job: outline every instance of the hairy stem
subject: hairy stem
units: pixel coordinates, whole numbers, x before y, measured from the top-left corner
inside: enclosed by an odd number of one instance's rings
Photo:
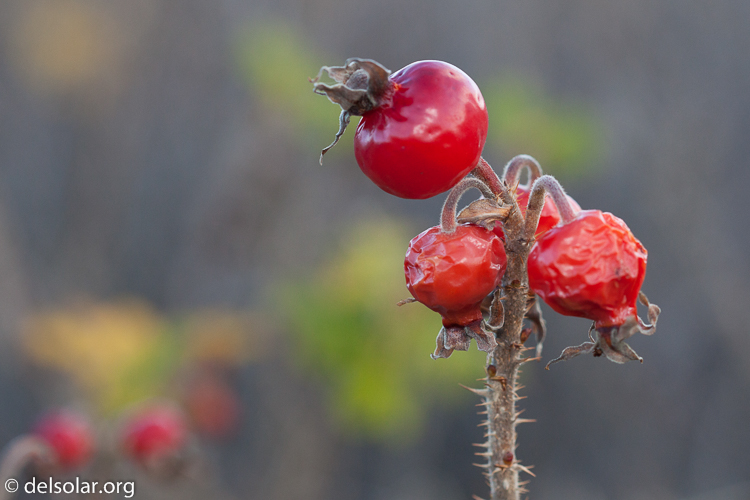
[[[485,198],[493,199],[494,196],[487,184],[478,178],[470,177],[465,177],[455,186],[451,190],[443,206],[441,214],[441,219],[440,223],[442,232],[447,233],[451,233],[455,232],[457,225],[456,215],[458,202],[463,194],[470,189],[474,188],[479,190]]]
[[[487,462],[485,466],[491,492],[491,500],[518,500],[524,490],[519,482],[519,471],[527,469],[516,459],[516,425],[520,423],[516,409],[519,367],[526,360],[521,356],[524,349],[521,334],[527,306],[528,284],[526,261],[534,238],[526,238],[524,219],[513,196],[508,189],[507,184],[497,180],[498,196],[513,207],[504,226],[506,237],[505,247],[508,260],[507,268],[502,281],[502,294],[496,294],[493,302],[501,299],[504,312],[504,323],[498,334],[498,346],[487,358],[486,390],[482,391],[487,409]],[[493,179],[489,165],[482,159],[480,174],[486,179]],[[488,181],[494,192],[496,186]]]
[[[497,174],[490,165],[484,158],[480,157],[479,163],[472,172],[472,174],[487,184],[495,195],[500,197],[504,203],[509,203],[503,195],[503,193],[510,195],[508,188],[500,179]]]
[[[8,444],[3,451],[0,460],[0,480],[4,486],[10,479],[19,480],[19,477],[25,468],[32,463],[37,463],[49,465],[53,463],[52,453],[48,445],[38,438],[30,435],[24,435],[15,439]],[[13,497],[13,492],[9,491],[6,486],[0,489],[0,500],[6,500]]]
[[[523,168],[529,168],[529,186],[533,185],[534,181],[542,175],[542,170],[538,162],[531,156],[522,154],[515,157],[505,165],[503,175],[503,179],[509,186],[513,186],[519,181],[520,173]]]
[[[534,182],[531,191],[527,208],[525,227],[524,233],[529,239],[534,235],[538,224],[546,195],[550,196],[557,208],[563,223],[567,223],[575,218],[575,213],[560,183],[553,177],[549,175],[543,175]]]

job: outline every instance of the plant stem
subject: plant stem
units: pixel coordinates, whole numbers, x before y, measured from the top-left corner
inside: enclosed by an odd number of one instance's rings
[[[560,215],[562,223],[567,223],[574,219],[576,215],[560,183],[553,177],[549,175],[541,175],[533,184],[529,198],[526,217],[526,226],[525,233],[528,238],[535,233],[541,213],[546,195],[551,197]]]
[[[0,456],[0,480],[4,486],[8,480],[14,479],[20,483],[19,476],[30,463],[36,463],[50,466],[53,462],[52,453],[48,445],[35,436],[27,435],[23,435],[10,442],[5,448]],[[13,493],[9,491],[6,486],[0,489],[0,500],[6,500],[13,497]]]
[[[527,305],[528,287],[526,260],[531,244],[525,237],[525,222],[515,200],[506,183],[501,181],[488,163],[482,158],[474,174],[485,181],[503,202],[513,207],[503,227],[506,235],[505,245],[508,264],[502,282],[502,294],[496,294],[493,303],[493,310],[502,306],[496,303],[501,300],[504,313],[503,326],[497,332],[498,347],[487,358],[485,389],[477,392],[484,397],[487,412],[486,453],[485,473],[490,484],[491,500],[518,500],[523,488],[519,481],[519,471],[525,469],[516,458],[516,426],[519,422],[515,405],[517,398],[517,380],[520,366],[524,361],[520,354],[525,350],[521,341],[521,333]]]
[[[503,184],[497,174],[490,165],[484,158],[480,157],[479,163],[471,173],[486,183],[495,194],[499,196],[503,193],[505,193],[510,196],[508,189]],[[506,203],[510,203],[503,197],[502,200]]]
[[[510,186],[515,185],[519,180],[520,173],[523,168],[528,168],[529,170],[528,186],[533,185],[534,181],[542,175],[542,170],[538,162],[531,156],[522,154],[515,157],[505,165],[503,176],[503,180]]]
[[[493,193],[487,185],[482,180],[472,177],[465,177],[455,186],[451,190],[444,203],[441,213],[441,230],[445,233],[451,233],[455,232],[457,225],[456,215],[458,202],[463,194],[470,189],[475,188],[479,190],[485,198],[494,198]]]

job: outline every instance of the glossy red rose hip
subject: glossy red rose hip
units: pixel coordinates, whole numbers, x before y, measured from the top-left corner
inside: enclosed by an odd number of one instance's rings
[[[362,171],[383,190],[400,197],[414,199],[428,198],[449,190],[477,165],[487,136],[488,116],[483,96],[474,81],[459,68],[442,61],[417,61],[392,74],[379,63],[368,59],[350,58],[343,67],[323,67],[320,74],[312,80],[315,92],[326,96],[342,108],[335,141],[323,150],[321,156],[337,143],[349,123],[351,116],[362,116],[354,137],[355,156]],[[323,70],[338,83],[331,85],[319,82]]]
[[[90,423],[86,418],[72,411],[62,410],[46,415],[34,427],[33,433],[47,443],[55,455],[57,463],[64,468],[71,469],[84,465],[92,456],[95,442]]]
[[[506,257],[501,240],[491,231],[477,225],[459,225],[454,233],[443,233],[439,227],[430,228],[410,241],[404,264],[407,286],[414,298],[442,316],[444,326],[464,326],[482,319],[480,307],[483,300],[500,282],[506,267]]]
[[[611,214],[595,210],[582,211],[569,223],[552,228],[539,238],[530,253],[528,260],[529,283],[532,290],[541,296],[548,305],[561,314],[593,319],[597,328],[623,325],[628,317],[637,317],[636,304],[646,271],[647,251],[633,235],[623,221]]]
[[[363,172],[380,187],[390,193],[403,198],[427,198],[448,190],[477,165],[487,136],[488,116],[484,100],[478,87],[470,77],[453,65],[440,61],[420,61],[411,64],[391,75],[390,79],[394,86],[392,93],[373,110],[364,114],[357,128],[354,141],[356,159]]]

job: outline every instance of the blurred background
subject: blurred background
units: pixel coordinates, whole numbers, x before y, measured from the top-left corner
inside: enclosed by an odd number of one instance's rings
[[[124,463],[104,474],[95,462],[77,476],[137,481],[137,498],[448,500],[488,494],[471,444],[482,440],[476,397],[461,387],[483,376],[483,356],[474,349],[437,362],[429,359],[441,319],[419,304],[397,309],[395,303],[406,296],[401,260],[410,238],[437,222],[443,195],[423,202],[397,199],[379,190],[357,168],[351,149],[353,126],[321,167],[317,158],[337,130],[337,107],[312,92],[307,78],[352,56],[376,59],[393,71],[419,59],[442,59],[461,67],[480,85],[488,105],[491,126],[484,156],[498,171],[516,153],[532,154],[584,208],[599,208],[622,217],[650,252],[644,292],[663,309],[656,336],[634,338],[630,344],[646,361],[621,366],[588,356],[542,370],[564,347],[584,342],[589,322],[545,311],[549,332],[542,363],[527,365],[523,375],[525,416],[538,422],[520,427],[518,457],[537,474],[529,486],[531,499],[728,500],[750,499],[750,337],[746,320],[750,296],[750,204],[745,183],[750,182],[750,3],[741,0],[600,2],[589,0],[344,1],[340,0],[5,0],[0,6],[0,445],[30,430],[37,417],[52,408],[73,408],[90,416],[102,441],[112,448],[123,414],[155,398],[181,404],[189,418],[202,474],[165,482]]]

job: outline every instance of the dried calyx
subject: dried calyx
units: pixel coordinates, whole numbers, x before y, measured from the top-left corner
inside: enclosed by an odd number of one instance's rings
[[[656,305],[650,303],[644,292],[639,292],[639,300],[646,308],[649,323],[645,323],[638,315],[629,316],[622,325],[617,326],[597,327],[593,324],[589,331],[589,341],[578,346],[574,346],[564,349],[561,355],[547,364],[546,368],[559,361],[565,361],[582,354],[593,353],[594,356],[603,356],[612,361],[618,363],[624,363],[630,360],[643,362],[642,358],[624,341],[637,333],[652,335],[656,329],[656,325],[661,309]]]
[[[477,343],[477,348],[481,351],[488,353],[493,352],[498,344],[494,332],[490,331],[484,327],[484,321],[476,321],[464,326],[456,325],[442,327],[436,339],[436,351],[431,355],[432,359],[447,358],[456,350],[467,351],[470,345],[470,341],[473,337]]]
[[[321,165],[323,155],[336,144],[344,132],[350,121],[350,116],[361,116],[379,106],[383,99],[394,88],[394,83],[389,80],[390,71],[375,61],[368,59],[348,58],[344,66],[323,66],[316,77],[310,80],[314,84],[313,91],[318,94],[325,95],[334,103],[339,105],[342,109],[339,120],[339,129],[333,142],[322,150],[320,159]],[[324,71],[338,83],[331,85],[318,82]]]

